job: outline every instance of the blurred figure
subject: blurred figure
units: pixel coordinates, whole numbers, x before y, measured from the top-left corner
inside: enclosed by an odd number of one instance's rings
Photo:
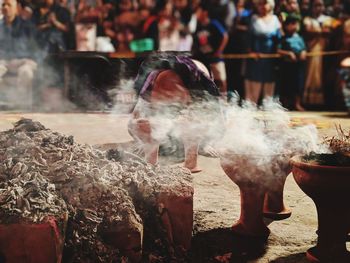
[[[227,99],[226,70],[224,61],[222,58],[222,54],[228,42],[228,34],[224,27],[220,23],[220,22],[214,19],[210,19],[209,14],[210,6],[206,2],[202,2],[197,9],[196,12],[198,23],[196,31],[194,35],[194,40],[193,51],[194,57],[206,65],[209,65],[211,71],[215,82],[218,86],[223,98]]]
[[[0,20],[2,20],[3,19],[2,8],[0,8]],[[3,0],[0,0],[0,6],[2,7]]]
[[[210,14],[211,19],[214,19],[219,21],[225,28],[225,29],[229,31],[232,28],[235,16],[236,16],[236,9],[233,1],[227,0],[208,0],[206,1],[210,7],[209,16]]]
[[[301,98],[303,93],[304,81],[304,75],[306,55],[306,47],[304,41],[297,32],[299,27],[299,16],[295,15],[289,15],[284,22],[283,27],[285,35],[283,36],[280,44],[279,45],[278,53],[284,56],[281,61],[280,66],[280,79],[281,89],[280,93],[281,97],[281,101],[286,108],[293,110],[303,111],[306,110],[302,107]]]
[[[33,59],[36,51],[36,47],[34,37],[34,26],[28,21],[23,20],[18,13],[18,4],[16,0],[3,0],[2,5],[2,12],[4,17],[0,24],[0,78],[8,74],[17,76],[16,86],[17,90],[12,92],[14,92],[12,99],[17,100],[13,102],[21,108],[27,109],[31,109],[33,98],[33,81],[37,65]],[[7,91],[11,94],[11,90]]]
[[[303,18],[310,15],[310,0],[301,0],[300,3],[300,11],[302,18]]]
[[[226,47],[225,53],[231,54],[232,53],[237,54],[241,54],[248,53],[249,33],[248,33],[252,10],[249,9],[245,0],[236,0],[234,1],[236,8],[236,14],[233,25],[229,33],[229,42]],[[235,90],[239,93],[242,98],[244,97],[244,69],[246,61],[242,59],[230,59],[225,61],[226,65],[227,77],[228,100],[230,101],[232,97]]]
[[[165,51],[172,50],[176,50],[179,44],[180,38],[180,23],[178,19],[174,16],[174,12],[173,5],[171,0],[158,0],[156,6],[154,10],[154,15],[150,16],[145,22],[143,26],[143,33],[144,37],[153,39],[154,43],[154,50]]]
[[[276,64],[275,59],[267,58],[259,58],[259,54],[267,54],[276,53],[278,44],[281,37],[281,25],[277,16],[273,14],[274,6],[274,0],[257,0],[257,14],[253,15],[251,21],[249,33],[250,37],[249,50],[255,57],[254,59],[249,59],[247,62],[245,86],[245,99],[257,104],[262,92],[264,99],[274,96],[276,76]]]
[[[340,76],[342,81],[341,82],[341,86],[342,92],[344,99],[345,106],[349,114],[350,114],[350,59],[349,57],[345,59],[341,62]]]
[[[286,3],[285,9],[284,11],[280,13],[281,22],[283,23],[289,15],[291,15],[298,16],[301,21],[301,16],[299,4],[297,0],[287,0]]]
[[[18,5],[19,11],[19,15],[25,20],[30,20],[32,17],[33,11],[33,7],[31,3],[27,1],[21,0],[23,1],[19,1]]]
[[[40,0],[37,7],[34,11],[32,18],[33,23],[35,24],[38,32],[37,36],[37,40],[40,47],[43,51],[44,56],[48,53],[55,53],[55,52],[67,50],[70,28],[71,24],[71,20],[69,10],[55,3],[54,0]]]
[[[304,37],[306,41],[307,47],[310,52],[322,52],[327,48],[332,29],[332,18],[323,14],[325,10],[323,0],[313,0],[311,3],[311,16],[305,17],[303,22],[304,28]],[[308,59],[307,64],[307,70],[304,94],[303,98],[305,103],[311,105],[324,105],[324,99],[323,80],[322,76],[323,70],[323,56],[313,56]]]
[[[326,9],[326,14],[333,17],[333,18],[344,19],[349,15],[347,14],[345,14],[344,9],[343,1],[339,0],[333,0],[331,5],[329,5]]]

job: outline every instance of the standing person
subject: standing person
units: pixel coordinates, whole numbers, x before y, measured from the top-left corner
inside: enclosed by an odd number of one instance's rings
[[[306,18],[305,17],[310,15],[310,0],[301,0],[300,3],[300,11],[302,18]]]
[[[277,16],[273,14],[274,6],[274,0],[258,0],[257,5],[257,14],[253,15],[251,20],[249,32],[250,36],[249,49],[256,58],[247,60],[247,65],[245,77],[245,99],[257,104],[262,91],[265,99],[273,96],[274,94],[276,77],[276,66],[275,59],[267,58],[259,58],[259,54],[270,54],[276,52],[278,43],[281,37],[281,25]]]
[[[55,3],[54,0],[40,0],[38,7],[34,11],[32,18],[33,23],[35,24],[38,32],[37,36],[37,40],[39,45],[43,50],[45,56],[47,52],[55,52],[59,51],[66,50],[68,45],[67,40],[69,38],[70,26],[71,20],[69,10]]]
[[[168,0],[158,0],[156,4],[153,14],[144,22],[143,29],[143,33],[144,37],[153,39],[154,43],[154,50],[165,51],[173,50],[173,51],[177,49],[180,39],[180,32],[179,30],[180,22],[178,18],[174,17],[174,9],[172,1]]]
[[[233,25],[230,31],[229,43],[227,45],[225,52],[229,54],[231,53],[238,54],[244,54],[248,52],[247,45],[248,47],[248,33],[249,27],[252,11],[247,6],[247,0],[235,0],[236,16],[235,16]],[[244,83],[244,69],[246,61],[242,59],[230,59],[226,61],[226,63],[228,92],[228,96],[229,102],[232,97],[235,90],[237,91],[243,99]]]
[[[8,73],[17,75],[17,90],[11,97],[17,101],[13,101],[18,107],[31,110],[33,98],[33,81],[36,69],[37,69],[37,64],[34,60],[35,48],[34,34],[35,34],[34,28],[30,22],[22,19],[18,13],[18,4],[16,0],[3,0],[1,9],[4,17],[2,21],[0,21],[0,69],[3,75]],[[9,90],[9,94],[11,94],[11,90]]]
[[[218,86],[221,94],[225,99],[227,92],[225,61],[222,58],[222,54],[228,42],[228,34],[224,27],[218,21],[214,19],[210,19],[209,14],[210,6],[205,0],[197,7],[196,14],[198,22],[196,32],[194,33],[193,52],[195,58],[202,62],[206,65],[210,67],[215,82]]]
[[[287,0],[286,3],[285,9],[284,11],[280,13],[280,17],[282,22],[283,23],[289,15],[297,15],[301,21],[301,16],[299,4],[297,0]]]
[[[331,34],[331,24],[332,18],[323,14],[325,9],[324,5],[323,0],[313,0],[311,3],[311,15],[304,18],[303,23],[304,33],[304,37],[306,41],[307,47],[310,52],[320,52],[325,51],[328,45],[329,40],[328,39]],[[322,80],[323,66],[323,56],[313,56],[308,59],[307,64],[307,72],[305,84],[304,96],[304,100],[306,104],[313,105],[323,105],[324,103],[323,78]]]
[[[281,101],[286,107],[293,110],[304,111],[301,102],[301,97],[303,93],[304,79],[304,69],[305,71],[304,63],[306,59],[306,48],[303,38],[297,33],[299,26],[299,16],[295,15],[287,16],[283,25],[285,35],[283,37],[279,46],[278,52],[285,57],[281,59],[280,68],[281,99]]]

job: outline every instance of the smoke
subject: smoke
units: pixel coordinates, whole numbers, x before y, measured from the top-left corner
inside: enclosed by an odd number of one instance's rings
[[[290,156],[298,154],[305,154],[312,151],[317,152],[325,152],[329,150],[323,145],[319,141],[317,129],[314,125],[308,125],[300,127],[292,127],[290,117],[286,109],[281,106],[279,102],[272,99],[264,100],[261,110],[248,102],[243,102],[242,108],[236,104],[230,105],[226,110],[226,131],[224,136],[217,144],[217,148],[236,154],[273,156],[276,155],[286,155]]]
[[[238,180],[253,183],[259,182],[260,186],[267,187],[272,190],[281,186],[279,182],[284,182],[284,178],[291,172],[290,162],[290,158],[295,155],[303,155],[312,152],[327,152],[330,150],[319,142],[318,131],[314,125],[308,125],[300,127],[293,127],[287,110],[282,107],[279,102],[272,99],[264,101],[260,109],[248,102],[243,102],[242,108],[235,103],[226,108],[225,121],[226,130],[224,136],[217,142],[216,146],[220,155],[222,166],[232,180]]]

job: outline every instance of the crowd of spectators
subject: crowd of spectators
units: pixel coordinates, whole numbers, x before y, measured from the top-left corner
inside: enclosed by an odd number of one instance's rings
[[[38,64],[47,54],[70,50],[93,50],[113,52],[120,52],[161,50],[191,51],[194,57],[207,65],[223,96],[229,99],[235,91],[248,100],[257,103],[262,99],[277,95],[285,107],[295,110],[304,110],[304,107],[327,106],[334,109],[342,106],[340,85],[336,84],[340,79],[337,71],[341,60],[346,56],[346,52],[328,56],[322,56],[322,52],[333,50],[344,51],[350,49],[350,0],[267,0],[71,0],[0,0],[2,8],[0,15],[0,77],[8,72],[17,72],[21,83],[27,82],[33,76]],[[226,54],[246,54],[247,58],[224,59]]]

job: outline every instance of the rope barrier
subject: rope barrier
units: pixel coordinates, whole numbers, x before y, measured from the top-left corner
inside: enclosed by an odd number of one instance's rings
[[[283,55],[274,53],[273,54],[269,54],[259,53],[258,56],[255,54],[251,54],[247,53],[249,54],[224,54],[223,53],[222,58],[227,59],[257,59],[261,58],[263,59],[274,58],[278,58],[283,57]],[[337,55],[346,54],[350,54],[350,51],[344,50],[339,50],[335,51],[329,51],[313,52],[309,52],[305,55],[308,57],[323,56]]]
[[[270,54],[260,53],[258,55],[249,53],[245,54],[223,54],[222,57],[224,59],[267,59],[278,58],[283,57],[283,55],[275,53]],[[350,54],[350,50],[337,50],[335,51],[327,51],[313,52],[309,52],[305,55],[308,57],[322,56],[341,55],[346,54]],[[109,53],[108,56],[110,58],[134,58],[138,56],[136,53],[130,52],[125,52],[121,53]]]

